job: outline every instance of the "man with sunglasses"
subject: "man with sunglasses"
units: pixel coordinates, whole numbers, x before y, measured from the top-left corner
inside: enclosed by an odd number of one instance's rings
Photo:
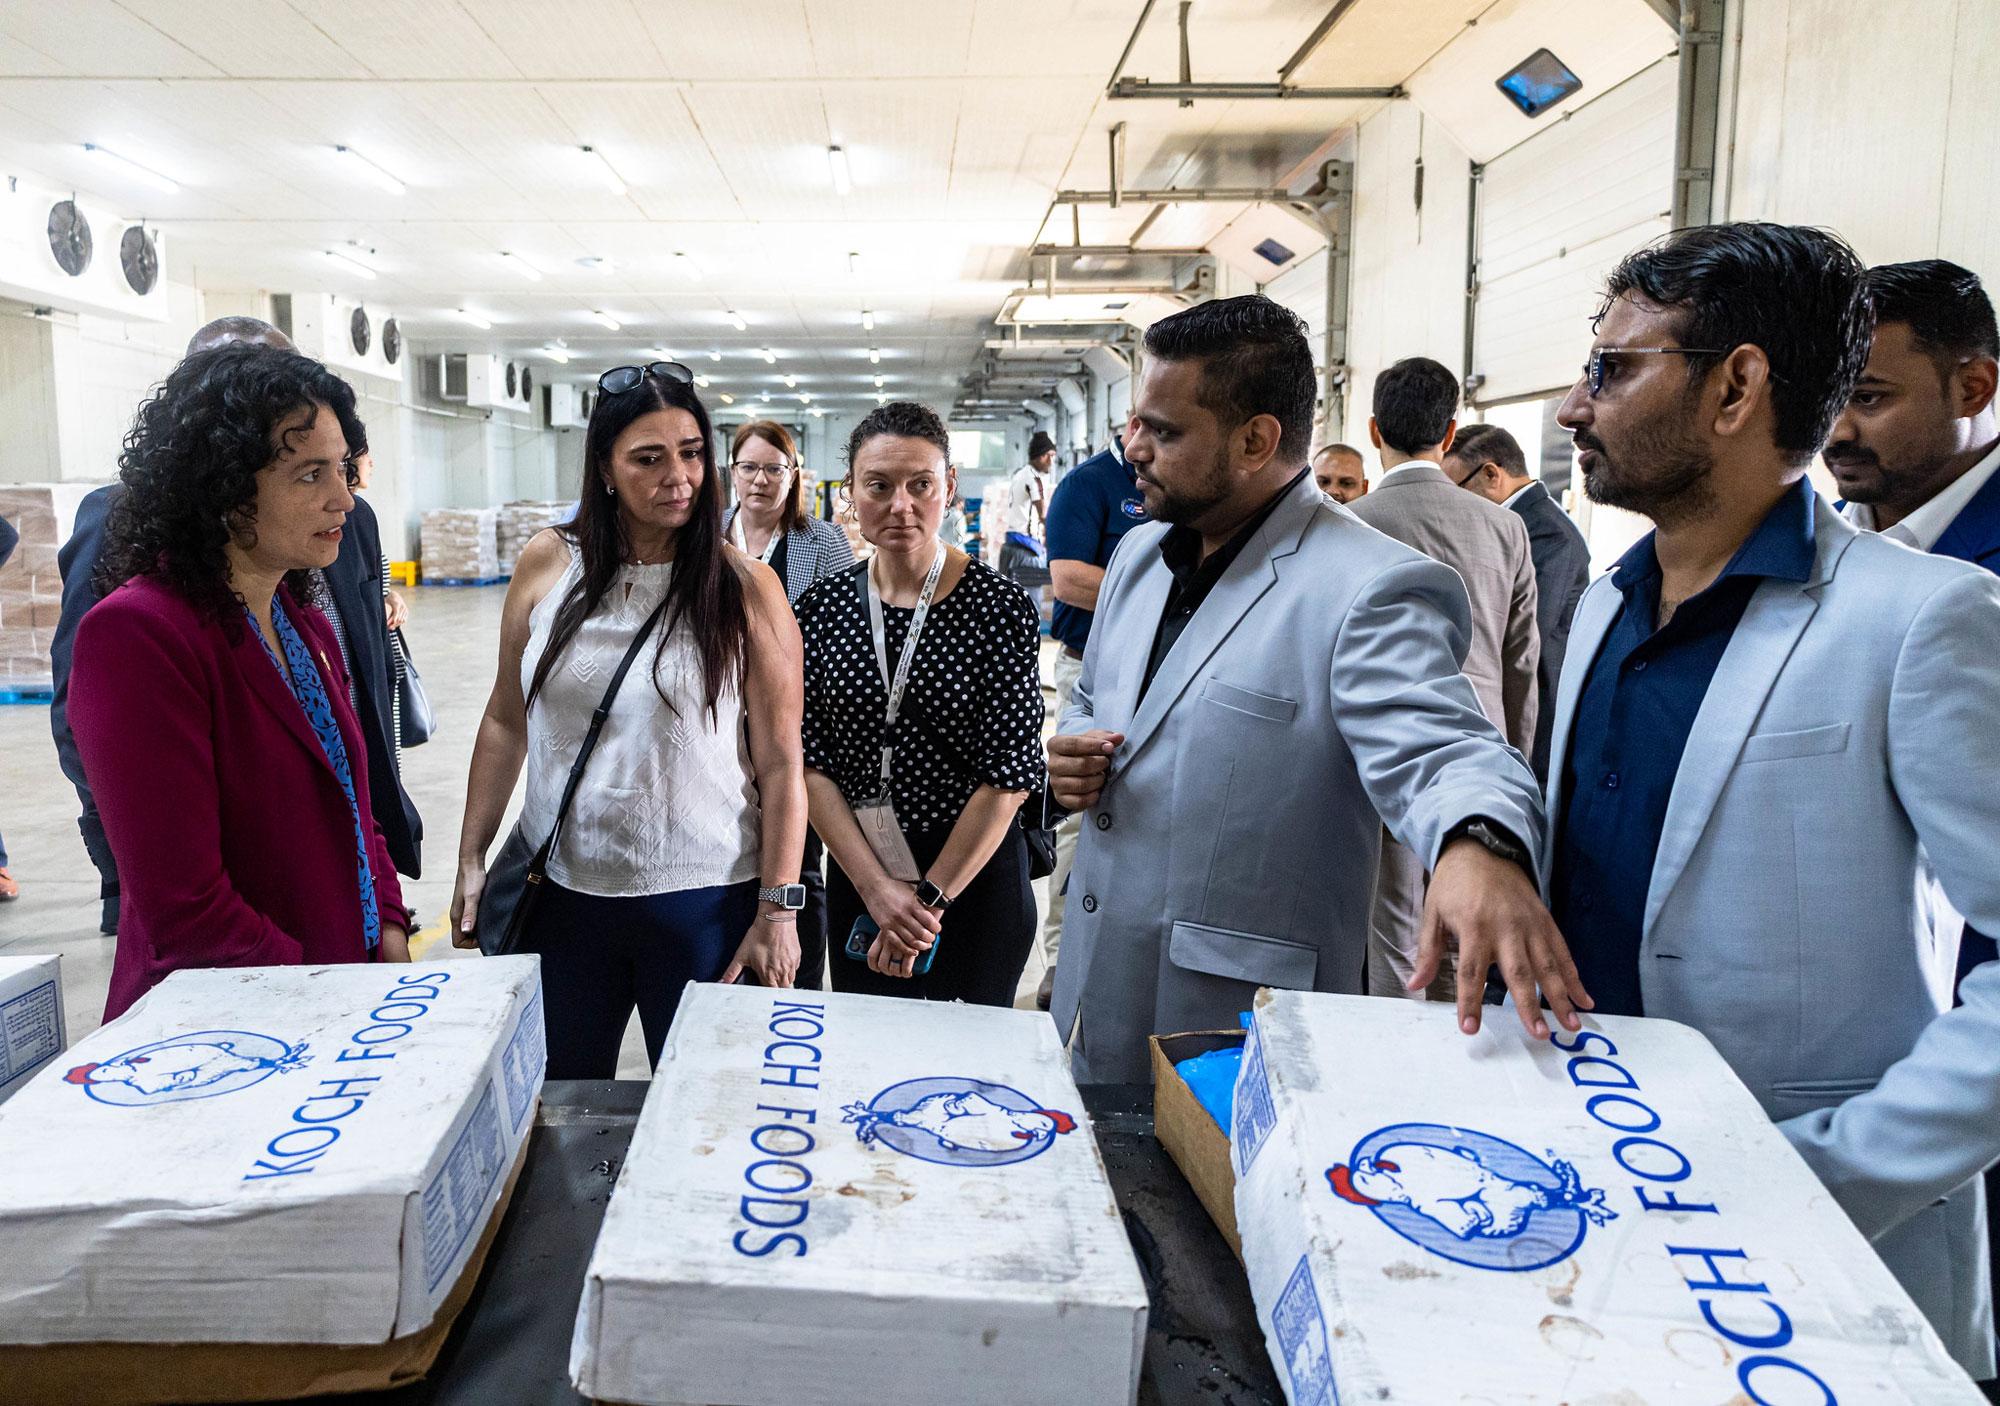
[[[1535,585],[1528,532],[1517,516],[1456,489],[1439,465],[1456,436],[1460,386],[1453,372],[1428,357],[1402,359],[1377,376],[1368,430],[1384,468],[1369,494],[1347,505],[1363,522],[1454,570],[1463,582],[1471,607],[1471,633],[1462,668],[1486,716],[1516,750],[1527,755],[1536,732],[1538,640]],[[1449,1000],[1456,981],[1449,962],[1426,989],[1407,987],[1415,967],[1426,882],[1423,860],[1384,831],[1368,956],[1368,989],[1375,994]]]
[[[1600,1013],[1663,1017],[1695,1026],[1713,1042],[1918,1303],[1955,1357],[1978,1378],[1995,1369],[1980,1174],[2000,1156],[2000,962],[1979,967],[1949,1009],[1954,954],[1918,937],[1915,908],[1920,845],[1954,903],[1984,932],[2000,926],[2000,727],[2000,577],[1857,531],[1814,492],[1806,472],[1864,369],[1871,324],[1862,268],[1850,248],[1828,232],[1760,223],[1686,228],[1627,258],[1611,275],[1587,368],[1557,414],[1573,435],[1592,500],[1643,514],[1656,525],[1580,603],[1558,692],[1543,871],[1554,911]]]
[[[1518,515],[1527,529],[1536,587],[1536,615],[1540,648],[1537,670],[1537,709],[1531,763],[1539,779],[1546,781],[1556,686],[1575,609],[1590,579],[1590,552],[1584,537],[1543,484],[1528,472],[1525,456],[1516,438],[1502,426],[1477,423],[1460,430],[1443,461],[1443,470],[1458,486]]]

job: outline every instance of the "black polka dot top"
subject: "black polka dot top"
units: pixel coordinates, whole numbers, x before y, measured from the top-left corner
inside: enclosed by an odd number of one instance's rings
[[[948,831],[980,784],[1011,791],[1033,791],[1044,784],[1038,614],[1026,591],[974,558],[951,593],[933,602],[922,633],[895,732],[891,798],[903,830],[912,835]],[[805,666],[804,765],[832,777],[851,807],[868,804],[879,788],[880,750],[888,692],[872,644],[859,566],[815,584],[797,603]],[[906,639],[915,610],[884,605],[885,644],[892,671]]]

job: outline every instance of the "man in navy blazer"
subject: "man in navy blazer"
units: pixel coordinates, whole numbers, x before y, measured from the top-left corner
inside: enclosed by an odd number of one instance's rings
[[[379,533],[371,510],[358,496],[338,561],[325,575],[351,651],[356,709],[367,745],[375,814],[399,873],[418,877],[422,828],[416,809],[401,784],[391,733],[393,684],[383,608]],[[78,824],[88,855],[101,876],[101,932],[114,936],[119,924],[118,872],[78,751],[69,720],[69,685],[75,636],[81,621],[100,598],[94,579],[111,513],[124,488],[115,482],[92,492],[79,503],[70,536],[57,555],[63,595],[58,624],[51,642],[53,685],[50,725],[61,769],[76,789],[81,806]],[[293,344],[279,329],[256,318],[233,316],[213,320],[193,334],[187,355],[239,341],[291,350]]]
[[[1806,471],[1854,388],[1868,355],[1871,320],[1860,263],[1836,236],[1810,229],[1739,223],[1682,230],[1626,259],[1612,275],[1586,372],[1561,405],[1592,500],[1645,514],[1657,527],[1584,593],[1557,695],[1545,864],[1552,907],[1599,1013],[1667,1017],[1696,1027],[1717,1047],[1906,1289],[1951,1354],[1978,1378],[1995,1370],[1981,1173],[2000,1158],[2000,962],[1979,967],[1951,1006],[1955,954],[1918,923],[1918,872],[1926,854],[1951,902],[1976,926],[2000,925],[2000,789],[1985,781],[2000,769],[2000,577],[1858,531],[1813,492]],[[1725,1321],[1723,1334],[1754,1348],[1767,1338]]]

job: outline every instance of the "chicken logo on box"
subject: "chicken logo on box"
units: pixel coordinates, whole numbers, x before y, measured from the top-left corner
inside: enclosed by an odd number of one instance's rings
[[[1582,1244],[1587,1228],[1615,1218],[1601,1190],[1583,1187],[1573,1166],[1551,1153],[1546,1161],[1507,1141],[1480,1132],[1440,1125],[1407,1123],[1376,1130],[1357,1143],[1346,1164],[1334,1166],[1326,1174],[1334,1193],[1347,1202],[1370,1209],[1392,1230],[1431,1253],[1470,1267],[1515,1272],[1544,1268],[1570,1257]]]
[[[73,1066],[64,1077],[67,1083],[81,1087],[92,1100],[116,1106],[144,1106],[220,1096],[250,1087],[275,1074],[289,1073],[309,1062],[306,1043],[293,1045],[275,1037],[244,1031],[202,1031],[146,1044],[101,1062]]]
[[[877,1094],[868,1104],[852,1103],[844,1109],[844,1121],[857,1124],[856,1134],[865,1146],[881,1143],[901,1153],[932,1163],[972,1167],[1000,1166],[1026,1161],[1046,1151],[1059,1136],[1073,1132],[1077,1125],[1073,1115],[1047,1108],[1014,1088],[969,1078],[936,1077],[904,1081]]]

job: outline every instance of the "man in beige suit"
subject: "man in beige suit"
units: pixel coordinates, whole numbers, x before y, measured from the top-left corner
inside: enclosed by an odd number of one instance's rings
[[[1349,504],[1349,510],[1377,530],[1453,568],[1462,579],[1472,606],[1472,631],[1463,669],[1491,723],[1525,756],[1532,748],[1536,730],[1539,644],[1536,586],[1528,531],[1519,516],[1476,495],[1460,491],[1439,465],[1455,437],[1459,387],[1451,371],[1431,359],[1405,358],[1381,374],[1375,383],[1370,433],[1384,468],[1368,495]],[[1422,998],[1427,992],[1407,990],[1415,965],[1425,883],[1422,861],[1386,835],[1379,870],[1369,954],[1370,991]],[[1456,978],[1442,970],[1427,994],[1451,1000]]]

